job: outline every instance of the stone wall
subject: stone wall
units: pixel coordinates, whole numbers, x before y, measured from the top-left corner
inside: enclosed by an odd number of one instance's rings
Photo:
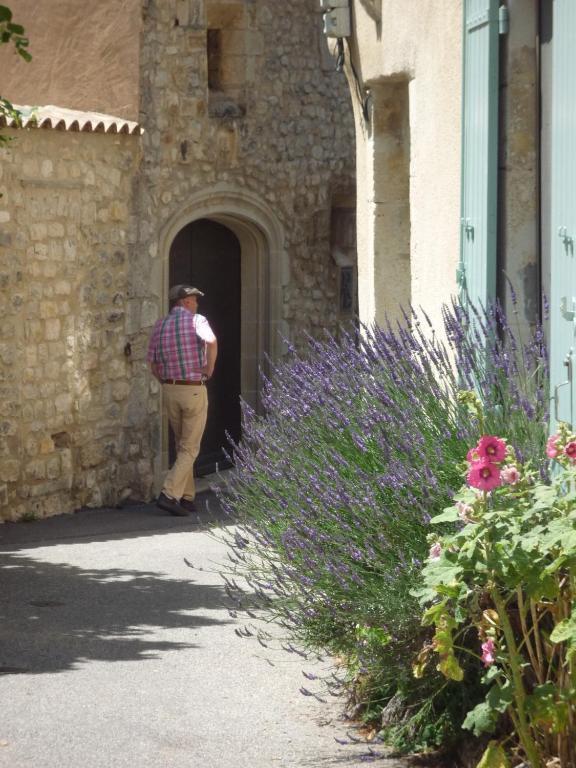
[[[277,339],[289,337],[297,347],[306,345],[306,333],[316,336],[336,330],[339,320],[339,268],[331,251],[331,210],[355,195],[353,118],[346,81],[327,52],[316,5],[308,0],[226,0],[174,0],[168,3],[149,0],[144,4],[140,122],[144,128],[142,166],[138,192],[139,227],[138,242],[132,250],[131,325],[135,364],[143,364],[149,326],[167,307],[169,247],[179,227],[202,215],[231,227],[242,243],[242,262],[249,260],[249,239],[265,239],[251,267],[242,277],[242,396],[257,406],[258,366],[265,363],[265,354],[278,354]],[[168,463],[166,422],[156,447],[155,480],[157,489]],[[153,381],[149,391],[139,390],[137,397],[150,403],[142,412],[160,410],[159,395]],[[277,236],[272,239],[265,223],[248,208],[265,213]]]
[[[138,248],[134,250],[135,297],[156,300],[159,313],[165,304],[164,287],[154,275],[159,260],[168,258],[158,247],[161,229],[200,191],[223,187],[255,196],[272,209],[285,234],[284,249],[290,272],[282,291],[282,313],[289,333],[298,340],[303,329],[317,335],[326,327],[334,331],[338,318],[337,296],[338,270],[330,252],[330,213],[336,197],[354,193],[354,131],[350,100],[344,75],[336,72],[333,59],[326,60],[319,13],[310,0],[259,0],[178,0],[163,3],[149,0],[145,5],[141,92],[144,157],[139,207],[143,222]],[[208,74],[216,68],[208,50],[209,31],[220,31],[220,87],[211,87]]]
[[[0,150],[0,412],[0,520],[56,514],[86,506],[116,503],[124,491],[146,496],[150,491],[150,435],[129,428],[128,400],[132,385],[132,364],[125,354],[125,318],[129,264],[126,250],[135,224],[130,211],[133,177],[139,158],[138,137],[34,129],[3,132],[15,139]]]
[[[141,137],[34,129],[15,132],[16,141],[0,151],[0,312],[0,520],[55,514],[87,506],[114,504],[126,497],[149,499],[160,484],[167,464],[166,420],[162,420],[160,388],[147,371],[145,356],[150,327],[167,308],[169,250],[178,228],[203,215],[231,227],[241,243],[243,263],[242,392],[248,399],[257,397],[257,371],[266,353],[278,353],[271,340],[278,331],[302,346],[306,331],[317,336],[337,327],[341,238],[334,238],[334,217],[342,210],[348,232],[354,200],[354,130],[346,82],[327,53],[316,5],[305,0],[205,0],[142,0],[142,36],[140,50]],[[42,93],[31,92],[27,101],[42,105]],[[61,30],[44,30],[56,39]]]

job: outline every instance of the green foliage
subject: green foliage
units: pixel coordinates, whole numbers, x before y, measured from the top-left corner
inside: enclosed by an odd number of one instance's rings
[[[12,21],[12,11],[7,7],[0,4],[0,44],[13,44],[17,53],[26,61],[31,61],[31,55],[28,51],[29,40],[25,35],[24,27]]]
[[[510,763],[502,747],[496,741],[491,741],[478,764],[477,768],[509,768]]]
[[[25,34],[24,27],[12,21],[12,11],[4,5],[0,5],[0,45],[7,44],[13,45],[17,54],[27,62],[31,61],[32,57],[28,50],[29,41]],[[21,114],[12,104],[9,100],[0,96],[0,118],[14,120],[17,126],[21,124]],[[8,138],[0,133],[0,144],[8,142]]]
[[[422,676],[425,663],[438,656],[437,669],[452,680],[466,653],[488,669],[483,681],[489,688],[485,700],[468,713],[463,725],[476,735],[493,732],[505,714],[513,727],[514,754],[520,752],[533,768],[541,768],[548,759],[558,758],[562,765],[576,765],[576,727],[573,716],[576,699],[576,463],[576,437],[563,425],[549,441],[547,452],[563,466],[550,483],[543,483],[529,466],[497,470],[508,479],[489,491],[464,486],[455,499],[456,503],[432,520],[433,524],[461,520],[458,528],[437,538],[434,552],[423,570],[423,586],[417,594],[426,608],[422,622],[436,626],[433,649],[426,648],[415,667],[415,674]],[[503,748],[493,741],[478,766],[505,765]],[[477,633],[476,643],[468,647],[460,643],[460,637],[472,627]],[[474,463],[484,458],[471,456],[468,478],[469,485],[477,476],[470,471]],[[508,448],[505,460],[514,461],[514,454]]]

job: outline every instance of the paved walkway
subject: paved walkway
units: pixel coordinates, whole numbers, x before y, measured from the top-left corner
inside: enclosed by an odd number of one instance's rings
[[[347,724],[338,719],[338,702],[325,705],[299,694],[303,668],[313,672],[313,667],[282,652],[270,652],[235,635],[235,622],[227,612],[221,580],[211,569],[225,558],[223,547],[206,532],[206,523],[216,506],[212,494],[202,494],[200,518],[173,518],[148,505],[121,510],[92,510],[48,520],[0,526],[0,764],[1,768],[263,768],[356,768],[372,761],[383,768],[405,768],[408,763],[386,758],[379,746],[371,756],[367,744],[340,745],[335,739],[346,739]],[[183,559],[187,558],[204,570],[191,570]]]

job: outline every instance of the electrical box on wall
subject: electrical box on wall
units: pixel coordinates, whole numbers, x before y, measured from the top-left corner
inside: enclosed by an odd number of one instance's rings
[[[338,38],[350,37],[351,31],[351,26],[349,0],[320,0],[320,6],[323,13],[324,28],[323,29],[324,33],[327,37]]]
[[[349,37],[351,33],[350,13],[348,8],[335,8],[324,14],[324,34],[329,37],[338,38],[342,38]]]

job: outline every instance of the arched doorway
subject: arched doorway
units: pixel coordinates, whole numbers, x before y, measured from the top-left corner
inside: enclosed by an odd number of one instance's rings
[[[214,375],[208,385],[209,403],[208,422],[195,468],[196,475],[204,475],[226,466],[225,452],[230,452],[227,434],[235,441],[240,440],[241,348],[241,246],[236,234],[226,226],[207,218],[202,218],[189,223],[180,230],[172,242],[169,259],[169,286],[181,283],[187,283],[199,288],[205,295],[199,301],[199,312],[207,317],[217,337],[219,350],[217,363]],[[173,461],[176,451],[170,437],[169,462]]]
[[[257,412],[260,407],[261,368],[266,369],[268,359],[277,360],[284,352],[284,340],[289,336],[286,323],[282,317],[283,290],[289,281],[289,260],[284,245],[283,229],[273,209],[257,195],[245,189],[238,189],[222,182],[212,187],[201,190],[190,196],[186,202],[165,224],[160,233],[159,242],[160,259],[156,261],[156,270],[152,276],[155,284],[162,287],[158,294],[162,313],[168,312],[168,293],[171,282],[171,259],[172,247],[179,234],[191,224],[203,220],[219,224],[235,235],[240,245],[241,258],[240,263],[240,337],[240,388],[242,399]],[[166,417],[162,423],[159,448],[154,467],[156,490],[160,489],[170,461],[168,424]],[[206,305],[203,298],[200,311],[205,311]]]

